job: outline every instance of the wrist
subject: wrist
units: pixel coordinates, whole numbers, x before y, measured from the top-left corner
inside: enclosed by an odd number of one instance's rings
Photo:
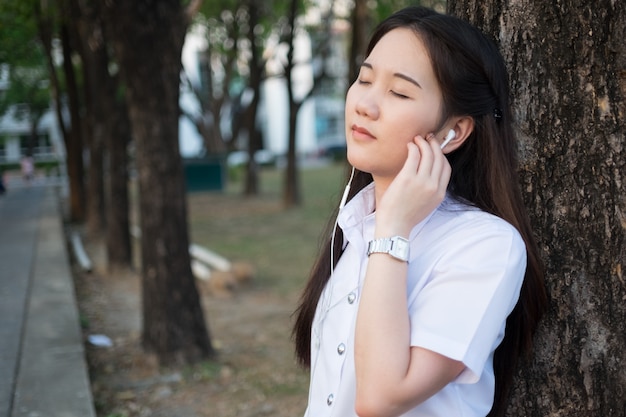
[[[395,235],[397,236],[382,238],[377,238],[369,242],[367,252],[368,257],[372,254],[377,253],[388,254],[396,259],[407,263],[409,259],[409,248],[410,244],[407,238]]]

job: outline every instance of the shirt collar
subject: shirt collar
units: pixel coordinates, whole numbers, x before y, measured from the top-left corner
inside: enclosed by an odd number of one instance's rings
[[[375,184],[372,182],[359,191],[350,201],[349,200],[340,212],[338,216],[338,224],[345,232],[349,229],[359,225],[369,216],[375,211]],[[436,208],[423,220],[413,228],[408,239],[412,240],[430,219],[433,215],[440,207],[449,205],[453,201],[447,193],[444,201]]]

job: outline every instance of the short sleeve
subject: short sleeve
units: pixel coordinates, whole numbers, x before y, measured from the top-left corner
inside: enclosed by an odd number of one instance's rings
[[[486,221],[474,222],[468,226],[457,228],[439,239],[432,251],[428,269],[420,268],[420,256],[413,260],[409,268],[409,282],[414,279],[422,283],[409,289],[408,301],[411,324],[411,344],[428,349],[453,359],[461,361],[466,365],[466,369],[455,381],[461,383],[473,383],[478,381],[488,358],[502,340],[506,319],[517,302],[526,267],[526,251],[524,243],[516,229],[499,219],[494,220],[490,218]],[[427,275],[412,278],[412,274]]]

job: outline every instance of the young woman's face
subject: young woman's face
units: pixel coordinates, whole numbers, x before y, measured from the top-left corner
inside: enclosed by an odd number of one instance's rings
[[[399,28],[391,31],[382,37],[362,64],[358,78],[348,91],[345,110],[345,118],[348,158],[351,165],[362,171],[371,173],[375,179],[393,179],[402,167],[407,155],[407,143],[413,140],[418,134],[424,137],[436,128],[440,118],[442,99],[441,92],[433,71],[430,59],[421,40],[409,29]]]

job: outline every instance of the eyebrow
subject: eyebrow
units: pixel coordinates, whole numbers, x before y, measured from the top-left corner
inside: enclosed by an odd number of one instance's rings
[[[397,72],[392,74],[395,77],[400,78],[413,84],[419,88],[421,89],[422,88],[420,84],[414,79],[411,77],[407,75],[402,73]],[[372,70],[373,70],[373,66],[370,64],[366,62],[365,62],[361,64],[362,67],[366,67]]]

